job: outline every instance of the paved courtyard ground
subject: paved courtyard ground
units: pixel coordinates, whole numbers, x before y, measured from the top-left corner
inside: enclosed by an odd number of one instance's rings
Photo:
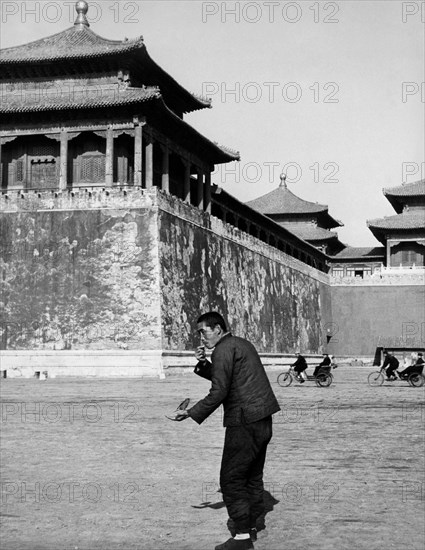
[[[220,409],[200,427],[190,420],[177,424],[165,418],[183,398],[190,397],[194,402],[208,393],[209,383],[191,374],[164,379],[92,379],[2,380],[1,467],[1,550],[208,550],[229,537],[226,512],[217,485],[224,431]],[[276,384],[277,371],[268,372],[282,411],[274,417],[274,437],[270,446],[265,474],[267,505],[266,528],[255,545],[256,550],[423,550],[425,542],[424,508],[425,503],[424,456],[425,413],[424,391],[400,382],[376,388],[367,386],[367,375],[371,369],[342,367],[334,371],[335,383],[329,388],[317,388],[311,383],[282,388]]]

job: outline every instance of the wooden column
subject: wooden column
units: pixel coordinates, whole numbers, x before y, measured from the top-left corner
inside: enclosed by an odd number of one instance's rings
[[[106,186],[113,186],[113,167],[114,145],[114,134],[112,128],[108,128],[106,132],[106,147],[105,170],[105,182]]]
[[[145,179],[146,189],[152,188],[153,184],[153,138],[149,135],[148,139],[145,152],[146,156],[145,157],[146,164],[145,169]]]
[[[66,190],[68,182],[67,180],[68,162],[68,133],[66,130],[62,130],[60,136],[60,164],[59,187],[60,190]]]
[[[201,169],[197,169],[197,205],[199,209],[203,210],[204,206],[204,192],[203,177],[203,173]]]
[[[162,152],[162,171],[161,188],[163,192],[169,193],[169,150],[167,145],[163,146],[161,146]]]
[[[211,214],[211,174],[208,170],[205,174],[204,196],[204,209],[207,213]]]
[[[388,269],[391,265],[391,249],[390,242],[391,241],[387,240],[387,267]]]
[[[191,166],[189,161],[183,161],[184,163],[185,169],[184,178],[183,197],[182,197],[184,201],[185,202],[190,204],[191,200],[190,193],[190,168]]]
[[[143,134],[142,129],[142,125],[136,123],[135,128],[134,151],[134,174],[133,178],[135,186],[142,186],[142,173],[143,168],[142,151],[142,136]]]

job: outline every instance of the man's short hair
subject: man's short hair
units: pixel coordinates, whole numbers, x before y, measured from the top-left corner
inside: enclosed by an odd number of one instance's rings
[[[422,357],[423,355],[422,351],[421,353],[420,351],[418,354],[419,357]]]
[[[220,314],[216,312],[211,311],[201,315],[198,319],[196,323],[204,323],[212,329],[217,325],[221,327],[224,332],[227,332],[227,327],[225,322],[223,318]]]

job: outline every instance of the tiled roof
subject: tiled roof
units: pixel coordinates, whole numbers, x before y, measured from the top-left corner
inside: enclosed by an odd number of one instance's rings
[[[266,215],[275,214],[317,213],[329,210],[327,206],[303,200],[295,195],[284,185],[280,185],[279,187],[268,193],[246,203],[250,207],[255,209]]]
[[[29,43],[0,50],[0,66],[5,64],[16,63],[39,63],[43,61],[56,61],[64,59],[88,58],[101,57],[121,53],[125,53],[137,49],[145,47],[143,43],[143,38],[139,37],[134,39],[121,41],[109,40],[98,35],[89,28],[84,26],[80,27],[75,25],[66,30],[45,38],[40,39]]]
[[[399,229],[403,230],[416,229],[425,229],[425,210],[409,210],[399,214],[378,219],[368,220],[367,223],[368,227],[379,229]]]
[[[359,258],[363,258],[367,259],[374,258],[382,258],[385,254],[385,247],[352,247],[348,246],[337,254],[332,257],[338,259]]]
[[[88,26],[80,25],[75,25],[66,30],[51,36],[26,44],[0,50],[0,78],[12,80],[22,77],[21,73],[27,67],[36,67],[43,63],[44,70],[52,73],[54,79],[58,77],[56,73],[75,74],[81,59],[81,72],[84,72],[85,61],[98,59],[98,64],[107,59],[119,59],[113,63],[120,69],[129,64],[136,68],[132,72],[141,74],[141,79],[145,78],[145,82],[139,82],[138,85],[160,86],[164,97],[170,105],[177,104],[183,113],[211,107],[211,100],[194,94],[188,91],[152,60],[148,53],[142,37],[122,40],[109,40],[94,33]],[[70,69],[67,63],[73,65]]]
[[[414,182],[403,184],[403,185],[391,188],[384,188],[383,191],[385,196],[391,195],[394,196],[406,197],[409,196],[425,196],[425,179]]]
[[[308,241],[320,241],[338,238],[338,234],[323,228],[312,225],[306,225],[298,224],[300,225],[287,224],[284,222],[280,222],[279,225],[285,227],[297,236],[302,239]]]
[[[73,90],[68,93],[65,89],[62,94],[58,96],[57,89],[54,87],[50,96],[46,90],[43,94],[31,93],[25,95],[13,93],[5,93],[0,96],[0,113],[38,112],[45,111],[90,108],[97,108],[111,106],[116,106],[130,104],[134,104],[160,98],[161,94],[158,88],[153,87],[145,88],[128,88],[120,91],[118,87],[110,88],[101,88],[93,86],[92,92],[89,87],[79,90]]]

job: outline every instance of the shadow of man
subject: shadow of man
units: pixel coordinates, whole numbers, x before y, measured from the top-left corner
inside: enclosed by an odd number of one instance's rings
[[[266,524],[265,519],[267,514],[275,508],[273,507],[280,502],[268,491],[264,490],[263,496],[264,502],[264,511],[260,517],[256,520],[256,526],[257,532],[259,532],[266,529]],[[202,503],[198,506],[192,505],[192,508],[201,509],[205,508],[209,508],[215,510],[225,507],[225,503],[222,501],[212,503],[208,501]],[[231,535],[235,536],[236,532],[233,521],[229,517],[227,521],[227,526]]]

